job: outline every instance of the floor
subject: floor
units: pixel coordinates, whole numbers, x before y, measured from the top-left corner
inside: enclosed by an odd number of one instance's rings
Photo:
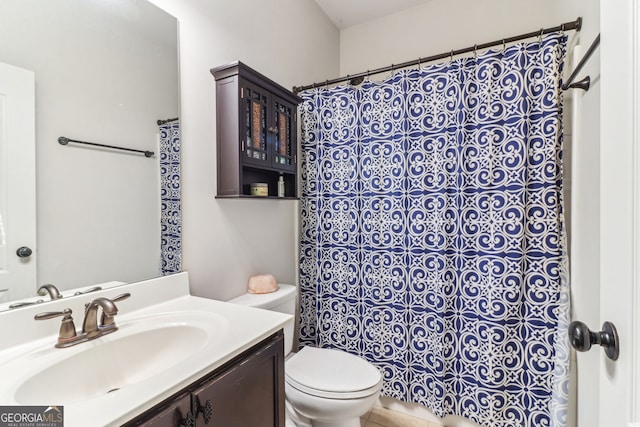
[[[408,415],[378,406],[375,406],[370,412],[361,417],[361,426],[364,427],[445,427],[445,426]]]

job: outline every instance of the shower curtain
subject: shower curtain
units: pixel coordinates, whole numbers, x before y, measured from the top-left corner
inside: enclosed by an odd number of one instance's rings
[[[180,174],[180,126],[178,121],[172,121],[159,125],[160,139],[160,175],[161,197],[161,275],[167,275],[181,272],[181,197]]]
[[[348,86],[314,89],[302,93],[301,271],[301,345],[339,348],[367,359],[380,369],[384,378],[383,395],[427,406],[439,416],[460,415],[487,427],[562,426],[566,420],[568,357],[568,285],[562,209],[562,105],[560,85],[566,40],[565,34],[553,34],[540,39],[419,69],[400,71],[380,83],[367,81],[359,88]]]

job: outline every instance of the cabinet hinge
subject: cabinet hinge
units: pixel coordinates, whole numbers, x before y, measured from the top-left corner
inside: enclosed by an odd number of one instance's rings
[[[244,97],[244,88],[241,88],[241,99],[245,98]]]
[[[244,140],[241,140],[241,151],[244,152],[245,150],[245,145]]]

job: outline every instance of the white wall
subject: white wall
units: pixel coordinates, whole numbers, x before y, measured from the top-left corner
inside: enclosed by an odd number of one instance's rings
[[[223,1],[219,0],[153,0],[153,2],[178,18],[180,23],[181,106],[183,209],[183,268],[190,273],[191,290],[193,294],[213,298],[228,299],[245,292],[248,278],[256,273],[272,273],[282,283],[296,283],[297,268],[296,231],[298,203],[294,201],[216,199],[216,140],[215,81],[209,71],[213,67],[239,60],[288,88],[338,74],[338,32],[313,0],[276,0],[267,2],[250,0]]]
[[[341,31],[340,67],[341,75],[352,74],[432,55],[472,46],[539,29],[575,20],[585,6],[579,0],[568,0],[559,2],[554,0],[532,0],[518,1],[496,0],[433,0],[426,3],[389,16],[345,29]],[[585,27],[595,24],[586,22]]]
[[[435,0],[381,19],[341,30],[340,75],[352,74],[467,47],[575,20],[579,16],[583,17],[583,30],[579,33],[569,32],[570,44],[581,43],[586,50],[599,31],[599,0],[580,1],[530,0],[526,1],[494,0]],[[577,93],[582,113],[574,132],[568,123],[566,144],[574,144],[574,174],[566,177],[574,202],[572,209],[572,236],[577,237],[572,244],[572,298],[574,318],[582,320],[594,329],[598,328],[599,311],[597,297],[599,290],[599,107],[599,60],[597,54],[580,77],[591,73],[592,89],[586,93]],[[578,355],[579,364],[577,389],[579,394],[577,422],[580,427],[598,426],[598,391],[590,376],[592,372],[597,372],[600,352],[593,352]],[[382,398],[383,405],[429,419],[436,418],[423,408]],[[468,421],[452,417],[444,421],[449,427],[471,425]],[[577,141],[571,136],[575,132],[579,136]]]
[[[157,120],[177,116],[179,101],[175,20],[152,5],[124,0],[103,3],[80,0],[2,0],[0,8],[0,60],[35,72],[36,88],[36,129],[38,284],[55,283],[61,290],[113,280],[136,281],[158,275],[160,250],[158,157],[150,159],[140,155],[94,149],[76,145],[62,146],[57,143],[58,136],[87,141],[153,151],[157,152]],[[155,33],[156,25],[169,25],[168,39]]]

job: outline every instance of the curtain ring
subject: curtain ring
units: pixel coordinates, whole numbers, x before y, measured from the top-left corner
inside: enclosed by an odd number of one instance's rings
[[[474,58],[477,59],[477,45],[478,44],[474,45]]]
[[[391,64],[391,77],[393,77],[395,73],[394,64]]]
[[[421,67],[421,59],[419,56],[418,61],[418,66],[419,66],[418,68],[420,71]]]
[[[452,49],[450,52],[450,65],[453,61],[454,52]]]
[[[506,50],[506,41],[503,37],[502,41],[503,45],[503,54]]]
[[[542,39],[544,30],[545,29],[541,28],[539,36],[539,39],[538,39],[540,46],[542,43]]]

